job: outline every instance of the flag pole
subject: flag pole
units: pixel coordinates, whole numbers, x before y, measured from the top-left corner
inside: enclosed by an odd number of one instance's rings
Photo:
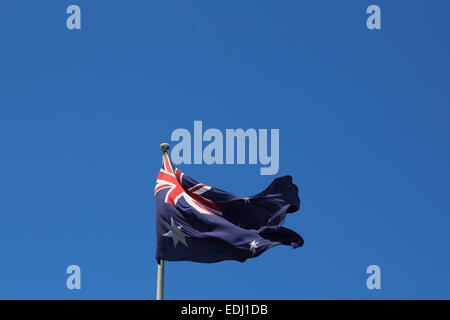
[[[163,300],[164,290],[164,260],[160,260],[158,261],[157,280],[157,291],[156,300]],[[167,143],[163,143],[159,146],[163,153],[163,157],[162,160],[164,163],[164,154],[170,149],[170,145]]]
[[[157,293],[156,300],[163,300],[164,286],[164,260],[160,260],[158,263],[157,280]]]

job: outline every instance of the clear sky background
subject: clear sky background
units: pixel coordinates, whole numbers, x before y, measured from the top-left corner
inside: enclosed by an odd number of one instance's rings
[[[450,2],[445,0],[419,1],[312,1],[212,0],[166,1],[37,1],[7,0],[0,3],[0,298],[115,299],[154,299],[156,290],[155,233],[153,187],[161,161],[160,142],[168,141],[175,128],[193,129],[193,120],[202,120],[204,128],[280,128],[280,170],[277,176],[291,174],[300,189],[302,210],[287,217],[285,225],[299,232],[305,239],[305,246],[296,250],[280,245],[245,263],[231,261],[212,264],[173,261],[166,264],[166,299],[407,299],[450,298],[449,216],[450,168],[449,137],[450,75]],[[237,194],[252,195],[262,191],[276,176],[260,176],[259,165],[180,165],[180,169],[200,181]],[[366,8],[373,3],[382,7],[382,30],[372,32],[366,28]],[[73,263],[82,267],[82,290],[66,290],[66,268]],[[82,31],[66,30],[67,5],[78,4],[82,11]],[[366,268],[373,263],[381,267],[381,291],[366,289]]]

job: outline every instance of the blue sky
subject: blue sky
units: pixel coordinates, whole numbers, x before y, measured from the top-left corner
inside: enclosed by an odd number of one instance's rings
[[[450,81],[448,1],[236,1],[19,1],[0,3],[0,298],[51,299],[154,299],[156,280],[153,186],[161,161],[160,143],[169,140],[172,130],[183,127],[193,132],[193,120],[202,120],[204,128],[280,128],[280,175],[291,174],[300,189],[302,210],[287,217],[285,225],[299,232],[305,239],[305,247],[294,250],[280,246],[244,263],[231,261],[214,264],[171,262],[166,264],[166,299],[450,299],[449,214],[450,169],[449,132]],[[180,165],[180,169],[198,180],[237,194],[250,195],[262,191],[276,176],[260,176],[259,165]],[[82,7],[82,30],[69,31],[66,27],[66,7],[72,3]],[[72,264],[81,266],[83,289],[70,291],[66,287],[66,267]],[[371,31],[366,28],[366,8],[373,3],[381,6],[382,30]],[[373,263],[381,267],[381,290],[367,290],[365,269]]]

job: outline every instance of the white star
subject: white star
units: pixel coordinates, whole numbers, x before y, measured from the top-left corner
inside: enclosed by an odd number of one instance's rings
[[[177,246],[178,242],[180,242],[187,247],[188,247],[188,245],[185,238],[189,236],[181,231],[182,226],[176,226],[172,217],[171,218],[171,225],[167,225],[169,229],[170,230],[166,233],[162,235],[164,236],[173,238],[173,243],[175,248]]]
[[[244,200],[244,204],[250,204],[250,198],[248,197],[243,198]]]
[[[257,244],[259,244],[259,242],[256,242],[254,239],[253,241],[249,243],[250,247],[250,249],[249,249],[252,253],[254,256],[256,253],[256,248],[258,248]]]

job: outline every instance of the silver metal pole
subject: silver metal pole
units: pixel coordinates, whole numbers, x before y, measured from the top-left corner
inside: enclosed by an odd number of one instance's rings
[[[156,300],[163,300],[164,290],[164,260],[160,260],[158,264],[157,279],[157,293]]]
[[[157,277],[157,291],[156,300],[163,300],[164,292],[164,260],[160,260],[158,264]],[[167,143],[161,143],[160,148],[163,152],[163,156],[162,161],[164,161],[164,154],[170,149],[170,145]]]

